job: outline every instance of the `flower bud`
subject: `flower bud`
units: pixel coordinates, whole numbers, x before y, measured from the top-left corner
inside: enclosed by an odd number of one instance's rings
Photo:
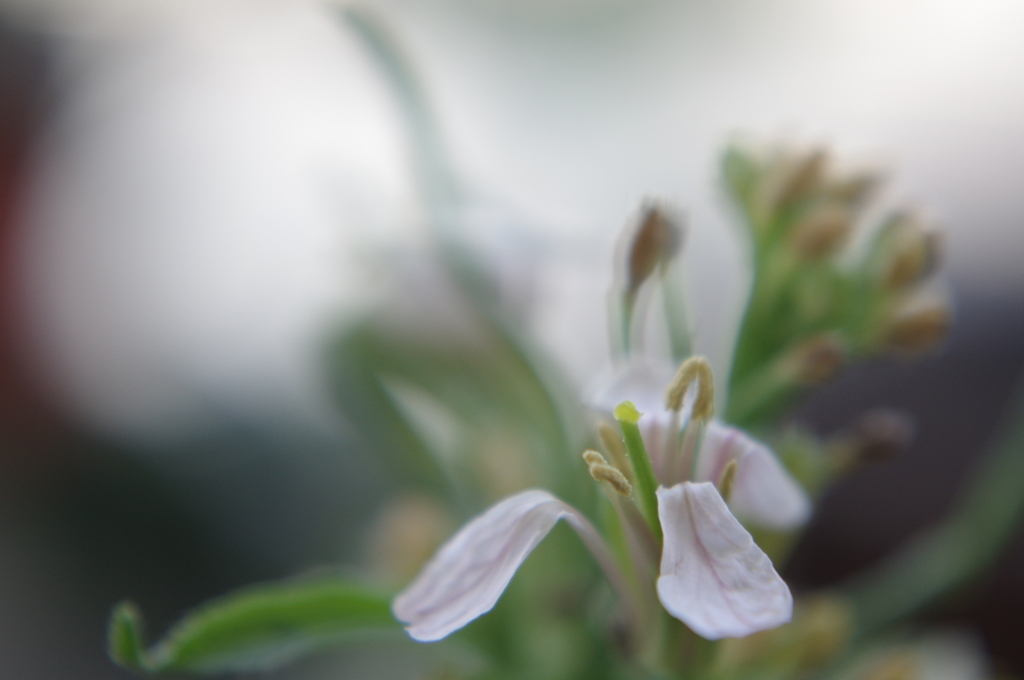
[[[877,174],[863,173],[850,176],[830,182],[824,191],[831,199],[844,203],[852,209],[860,207],[867,202],[880,184],[881,179]]]
[[[864,465],[885,462],[895,457],[907,447],[913,438],[914,428],[912,419],[900,410],[882,408],[867,412],[851,427],[829,439],[828,444],[832,474],[836,475],[848,473]]]
[[[855,457],[862,462],[880,462],[892,459],[909,445],[914,435],[914,424],[910,417],[904,412],[892,409],[874,409],[864,414],[856,424],[852,433],[852,442],[855,448]]]
[[[645,206],[642,217],[631,240],[627,256],[627,293],[633,295],[659,266],[666,266],[677,253],[682,243],[682,230],[663,208],[652,203]]]
[[[892,322],[886,334],[886,343],[894,350],[912,353],[924,352],[935,347],[943,341],[948,334],[951,320],[948,305],[938,303],[933,305],[900,314]]]
[[[794,381],[804,385],[810,385],[822,383],[833,377],[845,362],[847,351],[846,344],[838,333],[825,333],[813,337],[803,342],[792,351],[789,357],[789,367]]]
[[[883,273],[882,281],[885,286],[891,289],[902,289],[922,280],[934,271],[940,259],[941,243],[939,234],[922,229],[915,222],[900,221],[897,228],[902,231],[894,244],[886,269]]]
[[[796,253],[803,259],[817,259],[831,255],[842,245],[851,230],[851,215],[846,207],[836,203],[830,203],[813,209],[793,225],[789,234],[789,242]]]
[[[801,155],[787,155],[775,163],[769,172],[778,176],[780,180],[774,203],[777,210],[788,208],[808,197],[822,185],[829,159],[826,150],[818,148]]]

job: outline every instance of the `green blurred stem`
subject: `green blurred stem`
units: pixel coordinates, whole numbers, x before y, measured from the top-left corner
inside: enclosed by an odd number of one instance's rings
[[[685,288],[678,262],[672,264],[665,270],[661,280],[662,299],[670,346],[674,358],[678,363],[692,354],[691,339],[687,315]]]
[[[921,534],[876,568],[849,584],[847,592],[852,599],[861,633],[868,633],[908,616],[942,596],[963,585],[984,570],[1003,548],[1024,514],[1024,382],[1019,382],[1006,427],[989,455],[975,472],[946,520]]]
[[[787,356],[784,352],[779,358],[765,365],[759,370],[734,383],[729,392],[729,399],[726,411],[726,420],[737,425],[744,426],[754,425],[757,419],[788,394],[795,387],[791,372],[788,368]]]
[[[626,291],[623,295],[621,307],[620,322],[619,332],[623,356],[627,357],[631,354],[632,344],[633,319],[636,303],[636,291]]]
[[[660,546],[662,538],[662,532],[659,519],[656,493],[657,481],[637,423],[625,418],[620,418],[617,408],[616,416],[621,427],[627,452],[633,467],[639,501],[640,508],[654,535]]]
[[[405,53],[386,24],[372,8],[360,5],[349,5],[339,10],[343,19],[360,37],[392,88],[408,126],[418,178],[430,215],[432,225],[444,235],[456,222],[456,209],[460,201],[460,193],[439,125],[429,100],[411,60]]]

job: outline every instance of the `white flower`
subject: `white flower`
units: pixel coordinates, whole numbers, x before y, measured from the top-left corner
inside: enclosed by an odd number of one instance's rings
[[[673,420],[672,412],[665,407],[664,387],[669,381],[671,370],[642,359],[633,359],[589,401],[596,410],[610,414],[616,405],[627,399],[631,400],[644,415],[639,423],[656,473],[662,484],[668,486],[690,479],[701,482],[717,482],[725,468],[732,460],[737,462],[736,478],[728,505],[740,518],[763,527],[780,530],[798,528],[808,520],[812,507],[806,492],[779,461],[769,447],[751,438],[740,430],[713,420],[704,425],[703,437],[691,471],[674,469],[671,463],[670,440],[677,437],[690,425],[695,390],[692,384],[681,413]]]
[[[709,483],[684,482],[669,489],[658,489],[659,513],[665,537],[657,590],[661,603],[668,612],[708,639],[748,635],[790,621],[793,601],[788,588],[750,536],[730,512],[715,487]],[[393,600],[393,612],[414,639],[425,642],[439,640],[491,609],[525,558],[560,519],[566,519],[583,538],[628,606],[628,593],[604,543],[591,524],[578,511],[543,490],[530,490],[508,497],[468,523],[442,547],[411,584]]]
[[[647,362],[633,361],[594,401],[607,409],[629,397],[650,411],[641,416],[632,402],[616,408],[631,457],[624,465],[631,466],[638,485],[635,494],[629,482],[596,451],[583,454],[595,479],[611,483],[607,490],[615,497],[633,495],[652,531],[626,518],[641,516],[624,510],[617,502],[624,531],[649,541],[660,533],[661,553],[655,590],[666,611],[705,638],[742,637],[790,621],[793,597],[772,564],[734,514],[777,530],[799,526],[809,517],[810,503],[804,491],[767,448],[736,429],[712,420],[713,378],[704,358],[688,359],[671,382],[664,377],[672,373]],[[640,609],[602,538],[581,513],[544,490],[531,490],[511,495],[468,523],[438,551],[417,577],[393,602],[393,612],[415,640],[432,641],[445,637],[492,608],[525,558],[561,518],[567,520],[585,541],[615,587],[628,614],[635,615]],[[644,446],[629,437],[642,426]],[[660,386],[670,384],[669,396],[663,398]],[[645,446],[653,465],[646,465]],[[720,492],[715,481],[730,489]],[[730,496],[731,510],[721,493]],[[652,568],[658,556],[650,555]]]

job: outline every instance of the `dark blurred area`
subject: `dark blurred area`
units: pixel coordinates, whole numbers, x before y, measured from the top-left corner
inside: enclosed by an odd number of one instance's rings
[[[12,678],[127,678],[104,654],[105,625],[111,604],[128,596],[145,605],[152,633],[160,632],[186,608],[238,585],[353,559],[359,554],[360,531],[386,486],[371,461],[360,459],[358,443],[336,436],[240,420],[165,446],[138,447],[109,439],[64,416],[37,390],[22,343],[13,230],[33,145],[57,101],[48,40],[0,22],[0,411],[0,676]],[[797,414],[822,434],[845,427],[853,416],[877,405],[904,409],[916,419],[916,440],[899,459],[867,468],[836,485],[820,509],[787,572],[796,588],[812,589],[836,583],[886,554],[912,533],[937,520],[949,508],[963,478],[994,439],[1024,367],[1024,296],[990,295],[952,282],[957,316],[952,336],[940,354],[913,363],[885,362],[857,368],[820,393]],[[980,630],[999,668],[1024,676],[1024,618],[1024,530],[1020,533],[986,580],[929,613],[930,621]],[[356,463],[359,475],[347,472]]]
[[[3,261],[0,287],[0,491],[0,676],[14,678],[109,678],[129,676],[105,658],[105,628],[111,604],[129,596],[146,604],[152,631],[162,630],[187,608],[237,586],[353,559],[368,511],[352,512],[354,507],[371,507],[380,493],[370,461],[354,477],[345,469],[353,460],[338,453],[346,444],[326,435],[250,422],[222,423],[213,431],[167,444],[133,445],[107,438],[61,414],[34,378],[30,351],[26,351],[16,230],[19,202],[30,173],[33,147],[58,102],[52,58],[55,46],[48,39],[0,21],[0,255]]]
[[[819,507],[786,573],[796,588],[814,589],[838,583],[882,558],[917,531],[938,521],[949,511],[968,476],[989,451],[1009,416],[1008,407],[1021,394],[1024,363],[1024,298],[995,297],[957,288],[953,281],[956,319],[948,344],[937,355],[909,363],[890,361],[855,368],[815,395],[795,416],[823,434],[843,429],[859,414],[879,406],[899,409],[911,414],[917,426],[913,443],[897,459],[869,466],[835,484]],[[996,565],[975,583],[928,611],[927,621],[979,630],[999,667],[1016,676],[1024,672],[1024,655],[1018,641],[1023,628],[1019,613],[1024,605],[1024,527],[1020,527]]]

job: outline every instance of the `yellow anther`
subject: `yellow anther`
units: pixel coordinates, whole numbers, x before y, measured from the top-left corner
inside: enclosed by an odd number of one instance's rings
[[[712,371],[707,359],[701,356],[693,356],[683,362],[666,391],[666,407],[672,411],[679,411],[682,407],[684,397],[691,384],[696,380],[698,383],[696,400],[694,404],[693,416],[704,421],[709,421],[714,414],[714,380]]]
[[[620,495],[628,497],[632,492],[632,486],[620,470],[610,465],[598,451],[588,450],[581,454],[588,466],[589,472],[595,480],[607,482]]]
[[[738,468],[737,460],[731,460],[725,467],[718,481],[717,486],[723,498],[727,503],[730,499],[733,488]]]
[[[625,447],[621,437],[618,432],[606,422],[603,421],[598,424],[598,435],[604,447],[611,457],[614,464],[623,474],[628,480],[632,481],[632,472]]]

